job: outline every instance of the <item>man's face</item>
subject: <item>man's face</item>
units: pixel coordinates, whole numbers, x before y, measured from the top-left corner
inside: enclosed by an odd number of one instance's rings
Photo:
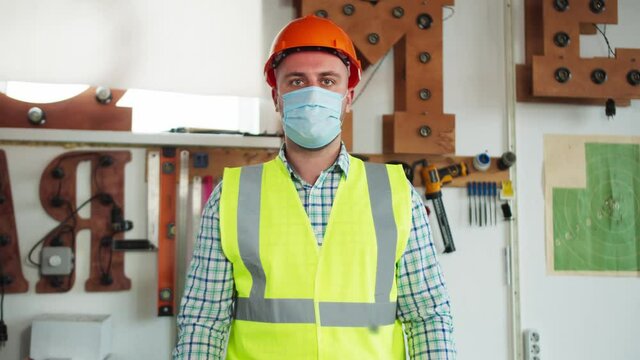
[[[321,51],[303,51],[288,55],[277,68],[275,72],[276,78],[276,87],[272,92],[272,97],[277,111],[282,113],[282,95],[295,90],[310,86],[317,86],[337,93],[344,96],[346,94],[343,104],[343,113],[349,112],[353,96],[353,89],[348,89],[348,80],[349,74],[346,66],[337,56]]]

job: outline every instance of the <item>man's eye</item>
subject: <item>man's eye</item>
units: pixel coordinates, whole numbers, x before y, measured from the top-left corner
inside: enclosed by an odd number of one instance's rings
[[[300,79],[295,79],[291,81],[291,85],[295,86],[299,86],[303,85],[303,81]]]
[[[324,79],[320,82],[325,86],[330,86],[335,84],[335,81],[331,79]]]

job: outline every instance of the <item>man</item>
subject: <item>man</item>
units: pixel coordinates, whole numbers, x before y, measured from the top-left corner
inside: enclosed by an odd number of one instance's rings
[[[340,137],[342,115],[349,111],[361,71],[352,42],[345,32],[330,21],[312,15],[289,22],[276,38],[264,70],[275,105],[283,120],[285,142],[277,158],[264,164],[225,170],[222,183],[214,191],[205,209],[178,319],[179,339],[173,359],[223,359],[276,359],[405,359],[402,324],[408,340],[408,350],[412,359],[455,359],[448,295],[436,257],[427,216],[420,196],[407,181],[400,166],[365,163],[347,154]]]

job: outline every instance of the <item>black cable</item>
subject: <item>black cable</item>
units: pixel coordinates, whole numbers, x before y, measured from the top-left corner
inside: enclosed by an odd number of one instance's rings
[[[108,196],[113,207],[120,207],[113,197],[107,193],[102,191],[102,185],[98,180],[98,170],[103,166],[97,163],[92,170],[92,183],[95,187],[97,192],[75,209],[73,207],[70,201],[64,200],[68,208],[69,212],[68,216],[61,221],[51,232],[36,243],[30,250],[27,257],[28,261],[35,266],[40,267],[40,264],[35,262],[32,257],[35,250],[39,245],[43,244],[46,239],[50,238],[49,234],[59,237],[66,233],[71,233],[71,248],[75,249],[75,229],[77,225],[77,213],[84,207],[92,201],[103,196]],[[99,250],[99,267],[103,276],[110,274],[112,266],[113,249],[111,246],[109,254],[106,271],[103,266],[102,255],[103,249],[101,244]],[[102,154],[98,152],[93,152],[89,153],[77,153],[61,157],[56,164],[56,168],[60,167],[62,161],[75,157],[86,156],[101,156]],[[62,184],[62,177],[59,180],[56,197],[60,196]],[[68,279],[69,283],[68,288],[71,289],[71,275]],[[116,234],[113,231],[111,237]],[[71,224],[66,223],[71,220]]]
[[[66,226],[70,226],[66,222],[73,218],[74,222],[74,226],[71,228],[75,228],[76,221],[75,216],[81,209],[89,203],[97,198],[102,194],[98,193],[88,199],[75,209],[63,220],[54,228],[51,233],[55,231],[60,231],[56,235],[62,235],[62,229]],[[35,266],[39,267],[41,265],[35,262],[32,258],[33,253],[38,246],[44,242],[48,238],[45,236],[36,243],[30,250],[27,257],[28,261]],[[71,204],[66,200],[67,205],[72,209]]]
[[[454,16],[455,12],[455,8],[451,6],[444,6],[444,8],[449,10],[450,12],[450,14],[443,18],[443,22],[448,20],[452,17]]]
[[[599,28],[596,24],[592,24],[603,37],[605,41],[608,48],[608,56],[610,59],[612,54],[614,58],[615,56],[616,58],[616,54],[615,52],[612,48],[610,44],[610,42],[607,36],[606,35],[606,23],[604,26],[604,31]]]

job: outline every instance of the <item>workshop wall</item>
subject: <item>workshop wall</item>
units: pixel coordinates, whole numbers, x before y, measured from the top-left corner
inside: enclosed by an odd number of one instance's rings
[[[602,107],[537,104],[517,104],[517,182],[522,316],[522,328],[536,328],[542,334],[542,359],[635,359],[640,352],[637,336],[640,331],[640,286],[637,278],[608,278],[547,275],[545,258],[542,141],[544,133],[640,135],[640,102],[634,101],[629,108],[620,108],[614,121],[607,121]],[[444,23],[444,85],[445,113],[456,114],[456,155],[472,155],[486,151],[496,157],[507,149],[505,102],[503,0],[456,2],[454,15]],[[77,284],[71,292],[60,295],[36,295],[33,290],[38,270],[25,266],[24,271],[31,289],[27,294],[9,295],[5,298],[5,320],[10,326],[9,343],[0,352],[1,359],[21,359],[28,354],[28,328],[34,316],[44,313],[111,313],[114,318],[114,359],[169,359],[175,333],[173,318],[156,318],[156,264],[154,255],[127,253],[124,270],[133,282],[129,292],[86,293],[82,285],[88,274],[88,232],[78,235]],[[504,222],[492,227],[470,227],[468,223],[468,200],[463,189],[445,189],[443,198],[458,251],[440,257],[451,296],[460,359],[506,360],[510,358],[510,325],[504,249],[508,242],[508,224]],[[7,151],[22,257],[54,224],[40,208],[37,191],[37,178],[48,162],[64,150],[58,147],[27,148],[13,145],[1,147]],[[393,113],[393,56],[389,53],[354,106],[354,152],[379,153],[382,149],[382,115]],[[245,30],[232,36],[236,44],[245,43],[247,34],[259,37],[252,42],[261,52],[229,56],[244,61],[243,68],[262,62],[274,35],[295,13],[291,0],[261,1],[255,23],[261,25],[261,31]],[[132,149],[132,160],[126,167],[126,215],[138,225],[126,238],[145,238],[146,211],[143,149]],[[640,47],[640,24],[634,20],[640,13],[640,3],[634,0],[620,0],[619,26],[609,26],[607,34],[615,47]],[[169,79],[177,84],[188,78],[214,83],[221,72],[205,70],[201,65],[179,69]],[[273,130],[279,127],[267,86],[255,90],[261,96],[262,130]],[[515,2],[516,61],[522,63],[524,56],[523,0]],[[607,50],[601,37],[583,37],[582,47],[584,56],[604,56]],[[125,62],[110,76],[123,77],[131,70]],[[11,40],[28,42],[33,33],[24,29],[20,34]],[[239,13],[232,12],[227,19],[234,23],[248,24]],[[188,17],[178,17],[176,27],[188,27],[191,23]],[[436,220],[432,217],[435,242],[442,246]],[[374,66],[365,73],[359,92],[373,71]],[[175,63],[166,63],[165,73],[172,74]],[[201,34],[201,41],[207,41],[212,30]],[[61,23],[69,15],[55,13]],[[25,18],[29,16],[25,6],[20,13]],[[145,36],[135,40],[145,44]],[[250,74],[261,79],[259,71]]]
[[[616,117],[608,122],[603,106],[582,106],[539,104],[517,104],[518,202],[518,219],[519,223],[522,324],[523,329],[537,329],[541,336],[542,359],[609,359],[630,360],[637,359],[640,353],[640,343],[637,336],[640,332],[640,280],[636,277],[561,276],[547,274],[545,239],[545,219],[543,137],[548,134],[585,135],[611,135],[640,136],[640,101],[634,100],[629,108],[618,107]],[[640,48],[640,24],[637,20],[640,13],[640,2],[633,0],[619,0],[618,25],[607,25],[607,34],[613,48]],[[607,56],[607,47],[602,36],[580,36],[582,57]],[[517,26],[516,62],[524,63],[523,26]],[[522,1],[517,1],[516,20],[524,17]]]
[[[175,334],[173,318],[158,318],[156,305],[157,273],[155,253],[128,252],[125,257],[125,273],[131,280],[132,286],[130,291],[89,293],[85,291],[84,284],[89,275],[89,253],[90,235],[87,230],[77,233],[75,266],[76,276],[75,284],[70,292],[59,294],[36,294],[34,289],[38,279],[38,269],[24,262],[23,271],[30,287],[27,293],[6,295],[5,300],[5,320],[9,329],[9,340],[6,347],[0,350],[0,359],[23,359],[29,354],[30,325],[35,317],[42,314],[111,314],[113,323],[113,343],[114,359],[168,359]],[[40,175],[52,159],[68,150],[60,147],[3,146],[8,160],[21,255],[25,259],[31,247],[57,224],[41,207],[38,190]],[[133,221],[134,228],[125,234],[127,239],[146,238],[146,209],[145,149],[121,149],[131,151],[132,159],[125,167],[125,217]],[[91,175],[88,163],[82,163],[78,170],[77,196],[80,203],[90,196]],[[78,213],[84,218],[91,216],[88,207]]]

